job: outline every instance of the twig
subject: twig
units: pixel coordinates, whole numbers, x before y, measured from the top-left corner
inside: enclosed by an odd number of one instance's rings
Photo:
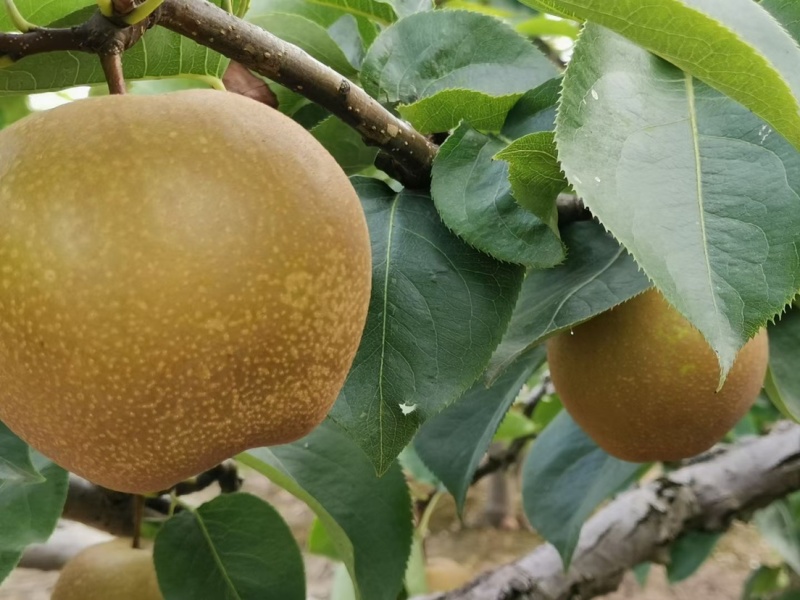
[[[134,496],[100,487],[74,475],[70,475],[67,500],[62,514],[63,518],[79,522],[121,537],[131,537],[135,534],[134,519]],[[227,461],[193,478],[181,483],[176,487],[176,494],[185,495],[200,491],[217,482],[222,492],[227,493],[238,491],[241,487],[242,481],[234,461]],[[169,498],[164,494],[145,499],[144,510],[144,518],[151,518],[169,515],[171,503]]]
[[[783,423],[768,435],[739,442],[728,451],[704,462],[680,469],[659,480],[621,495],[590,519],[583,528],[578,546],[569,569],[565,573],[557,550],[549,543],[541,546],[525,557],[481,576],[463,588],[449,593],[431,595],[419,600],[587,600],[616,589],[626,571],[643,562],[658,560],[680,536],[692,530],[725,531],[735,519],[748,519],[753,511],[800,489],[800,426]]]
[[[40,53],[58,51],[79,51],[105,55],[122,53],[138,41],[148,28],[158,24],[214,50],[254,71],[291,89],[322,106],[360,133],[365,143],[381,148],[375,164],[409,188],[425,188],[429,185],[431,168],[438,146],[382,106],[359,87],[297,47],[227,12],[213,3],[201,0],[164,0],[163,4],[143,21],[127,28],[98,12],[87,22],[76,27],[61,29],[40,29],[22,34],[0,34],[0,63],[17,60]],[[558,200],[561,223],[592,217],[577,198],[568,196]],[[126,11],[135,5],[137,10],[144,5],[124,0],[114,0],[113,6]],[[145,2],[148,7],[156,6],[157,0]]]
[[[566,68],[566,63],[561,57],[560,53],[544,40],[540,36],[532,39],[533,44],[557,67],[563,72]]]
[[[547,395],[550,384],[550,379],[549,370],[548,372],[543,373],[538,383],[530,391],[523,401],[523,413],[527,418],[531,418],[540,401]]]
[[[222,493],[232,493],[238,491],[241,487],[243,481],[239,476],[236,461],[230,460],[224,462],[205,472],[191,479],[182,482],[177,485],[175,489],[175,493],[180,496],[190,494],[205,489],[214,483],[218,483]]]
[[[132,545],[134,549],[141,549],[141,530],[144,519],[145,497],[140,495],[136,495],[133,500],[134,506],[133,531],[133,540]]]
[[[107,81],[110,94],[115,95],[121,95],[127,93],[126,83],[124,77],[122,59],[120,54],[113,54],[100,55],[100,60]]]
[[[571,223],[571,222],[591,220],[593,216],[589,210],[585,206],[582,200],[573,194],[560,194],[557,198],[557,207],[560,224]]]
[[[37,29],[36,25],[33,24],[26,20],[17,7],[14,0],[4,0],[4,4],[6,12],[16,28],[21,32],[24,33]]]
[[[505,470],[518,462],[522,452],[529,442],[536,438],[536,433],[531,433],[512,440],[507,449],[500,453],[489,453],[484,463],[479,466],[474,473],[472,483],[476,483],[485,477],[498,471]],[[522,414],[526,417],[531,419],[536,407],[543,397],[547,395],[550,384],[549,372],[545,372],[538,384],[534,386],[522,402],[523,406]]]
[[[513,440],[505,451],[498,455],[489,454],[484,463],[477,468],[473,476],[472,483],[473,485],[485,477],[500,470],[504,470],[517,462],[523,450],[528,443],[537,437],[537,433],[532,433],[520,437]]]
[[[120,53],[134,45],[154,22],[153,17],[133,26],[121,28],[97,12],[87,22],[75,27],[58,29],[38,28],[22,34],[0,33],[0,54],[15,61],[37,54],[60,51],[78,51],[102,55]]]
[[[242,64],[248,68],[293,90],[324,107],[360,133],[366,143],[377,146],[391,158],[407,187],[417,188],[426,186],[430,176],[430,170],[437,148],[409,125],[396,117],[355,84],[295,46],[284,41],[256,26],[229,14],[212,3],[189,0],[166,0],[157,13],[159,24],[214,50]]]

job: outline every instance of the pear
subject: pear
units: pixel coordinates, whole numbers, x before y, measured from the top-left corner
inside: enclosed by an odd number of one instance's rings
[[[52,600],[163,600],[158,584],[153,561],[152,549],[133,549],[131,540],[117,539],[86,548],[70,560],[64,567],[58,579],[52,595]]]
[[[371,285],[371,250],[365,215],[353,187],[335,160],[304,128],[271,108],[233,93],[193,90],[154,96],[112,96],[86,99],[25,118],[0,133],[0,419],[29,444],[65,468],[107,488],[142,494],[166,489],[248,448],[288,443],[307,434],[327,415],[349,371],[365,325]]]
[[[563,332],[550,339],[547,346],[548,358],[553,384],[567,411],[584,431],[606,452],[621,459],[634,462],[673,461],[697,455],[717,443],[747,412],[759,395],[768,364],[768,343],[766,330],[762,329],[740,350],[722,388],[718,392],[719,368],[716,356],[699,331],[654,289],[646,292],[568,331]]]

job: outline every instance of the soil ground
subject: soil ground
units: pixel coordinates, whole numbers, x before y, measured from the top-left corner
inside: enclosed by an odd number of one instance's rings
[[[722,539],[712,556],[695,575],[677,585],[669,586],[662,567],[653,567],[645,588],[640,588],[632,576],[628,575],[617,592],[603,597],[604,600],[737,600],[740,596],[743,582],[751,570],[761,563],[776,563],[776,557],[752,526],[737,524]],[[485,500],[485,490],[480,486],[469,497],[464,524],[457,519],[452,501],[447,497],[438,505],[431,521],[430,533],[425,546],[430,557],[445,556],[455,559],[476,573],[510,561],[530,551],[543,541],[525,526],[514,526],[521,521],[518,509],[506,523],[512,525],[511,530],[501,530],[478,525],[482,519],[482,507]],[[245,489],[266,499],[276,507],[287,521],[301,543],[305,542],[312,516],[307,507],[283,490],[256,476],[247,478]],[[0,587],[0,600],[48,600],[58,573],[18,568]],[[328,600],[333,564],[319,557],[307,556],[308,596],[314,600]]]

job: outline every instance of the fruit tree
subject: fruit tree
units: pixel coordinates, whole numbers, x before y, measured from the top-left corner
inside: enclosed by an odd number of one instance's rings
[[[164,0],[5,0],[0,10],[0,582],[24,559],[29,545],[48,540],[60,518],[82,521],[119,538],[81,551],[65,565],[53,599],[305,600],[304,553],[324,555],[337,566],[330,600],[589,599],[613,590],[631,569],[643,580],[651,564],[665,564],[671,582],[697,571],[734,520],[752,521],[780,557],[749,572],[741,593],[748,600],[800,598],[800,309],[793,304],[800,286],[800,6],[795,0]],[[450,495],[460,516],[487,476],[496,491],[516,479],[526,522],[547,541],[512,562],[479,573],[428,552],[426,538],[437,501]],[[315,513],[311,531],[301,545],[279,509],[241,488],[243,472],[281,487]],[[185,497],[213,484],[221,491],[199,503]]]

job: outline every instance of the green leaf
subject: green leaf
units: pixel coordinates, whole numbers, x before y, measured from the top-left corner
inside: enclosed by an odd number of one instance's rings
[[[552,269],[530,272],[526,278],[505,336],[491,359],[487,374],[490,382],[500,374],[519,356],[548,337],[574,326],[610,309],[649,288],[650,284],[632,259],[619,244],[598,225],[592,222],[577,222],[563,229],[562,238],[567,248],[567,261]]]
[[[333,540],[319,517],[314,516],[308,536],[308,540],[307,544],[309,552],[335,560],[341,560],[339,553]]]
[[[761,0],[760,5],[773,16],[796,41],[800,41],[800,5],[794,0]]]
[[[466,125],[461,125],[442,145],[434,161],[431,190],[435,205],[446,225],[474,247],[504,261],[524,264],[538,268],[551,267],[563,260],[564,250],[556,230],[551,229],[535,215],[519,206],[513,197],[508,179],[508,166],[503,162],[493,160],[494,155],[507,145],[501,140],[478,132]]]
[[[0,129],[7,127],[16,121],[26,116],[31,112],[27,102],[27,97],[23,95],[18,96],[0,97]]]
[[[340,427],[328,419],[308,436],[292,444],[252,450],[237,457],[240,461],[261,473],[308,504],[322,523],[339,557],[346,565],[358,588],[359,598],[365,600],[396,600],[401,588],[412,537],[412,518],[409,491],[398,465],[394,462],[382,477],[377,476],[370,461]]]
[[[465,244],[446,228],[427,195],[406,191],[398,194],[380,181],[354,177],[352,181],[361,199],[371,236],[373,263],[373,289],[365,331],[351,371],[331,415],[367,453],[379,472],[383,472],[411,439],[419,426],[461,396],[483,371],[507,324],[521,283],[523,272],[520,267],[497,261]]]
[[[516,11],[511,10],[501,7],[478,1],[462,0],[447,0],[444,2],[440,3],[440,7],[447,10],[464,10],[489,15],[501,19],[512,19],[517,14]]]
[[[30,447],[10,430],[4,423],[0,422],[0,481],[14,481],[19,480],[27,483],[44,481],[42,476],[33,464]]]
[[[560,96],[561,78],[557,77],[549,80],[538,87],[525,93],[509,113],[501,133],[503,137],[513,140],[532,133],[549,131],[554,130],[557,105]]]
[[[522,412],[515,410],[510,410],[503,418],[493,437],[492,441],[497,442],[511,442],[517,439],[537,433],[537,428],[531,419],[525,416]]]
[[[303,3],[322,9],[331,9],[366,18],[381,24],[387,25],[395,21],[397,17],[391,4],[374,0],[304,0]],[[275,10],[276,6],[282,6],[281,0],[252,0],[252,5],[247,17],[250,21],[250,16],[270,12],[283,12],[279,10]]]
[[[546,395],[538,403],[532,417],[532,421],[537,433],[542,431],[558,416],[563,409],[563,405],[558,397],[554,395]]]
[[[765,383],[765,389],[770,399],[787,418],[800,422],[800,372],[797,368],[797,354],[800,347],[800,309],[792,308],[770,327],[768,331],[769,339],[769,371]]]
[[[555,67],[527,40],[497,19],[476,13],[463,11],[438,11],[431,13],[413,15],[403,19],[382,32],[370,48],[363,64],[361,77],[365,90],[381,102],[410,104],[448,89],[467,89],[494,96],[524,93],[556,75]],[[441,96],[442,102],[452,100],[451,96]]]
[[[31,451],[31,460],[33,468],[45,478],[40,482],[29,482],[17,479],[9,480],[0,480],[0,546],[0,582],[4,579],[16,565],[24,549],[30,544],[45,542],[55,529],[66,499],[68,484],[68,473],[35,451]]]
[[[709,0],[661,0],[656,3],[646,0],[524,0],[525,3],[540,9],[594,22],[625,36],[638,45],[669,61],[681,69],[739,102],[765,120],[800,150],[800,72],[796,69],[800,59],[800,48],[775,19],[757,3],[750,0],[727,0],[720,2]]]
[[[463,120],[479,131],[499,131],[511,109],[521,97],[519,93],[500,96],[494,96],[481,92],[464,89],[450,89],[440,91],[435,94],[412,103],[398,106],[398,110],[401,116],[412,124],[422,134],[450,131]]]
[[[350,575],[345,565],[340,563],[336,565],[331,590],[331,596],[330,600],[358,600]]]
[[[775,502],[755,514],[754,521],[759,531],[766,540],[780,555],[783,559],[796,573],[800,574],[800,494],[796,494]]]
[[[693,78],[608,30],[588,23],[578,43],[564,83],[556,135],[562,167],[584,202],[631,254],[672,305],[699,329],[719,357],[722,383],[740,347],[784,307],[800,286],[798,243],[800,236],[800,154],[752,113]]]
[[[573,22],[566,20],[556,20],[540,15],[515,24],[515,30],[522,34],[531,37],[538,37],[546,35],[557,36],[563,36],[575,39],[578,37],[579,27]]]
[[[387,4],[371,0],[351,2],[344,0],[251,0],[250,8],[246,16],[247,21],[277,13],[302,16],[327,29],[333,25],[344,16],[349,15],[355,16],[358,26],[360,37],[367,45],[371,44],[377,36],[376,26],[372,21],[383,22],[383,18],[388,18],[386,24],[394,20],[394,10]],[[371,13],[361,17],[362,12]]]
[[[344,76],[351,77],[357,72],[340,47],[331,37],[327,30],[311,20],[299,15],[273,13],[267,15],[251,17],[248,20],[285,41],[296,45],[321,62],[329,66]]]
[[[77,13],[83,16],[84,21],[96,10],[96,2],[92,0],[61,0],[57,2],[43,2],[36,0],[14,0],[14,3],[24,18],[35,25],[42,26],[51,26],[71,15]],[[0,10],[0,31],[11,32],[18,32],[6,9],[3,6]]]
[[[690,531],[679,538],[672,546],[670,550],[670,561],[667,566],[667,573],[668,579],[671,584],[677,583],[686,579],[695,573],[711,554],[722,534],[718,532]]]
[[[558,550],[566,568],[568,568],[584,522],[601,502],[630,485],[642,470],[642,465],[623,461],[607,455],[580,429],[566,412],[562,412],[545,430],[535,443],[523,465],[523,506],[527,517],[534,528]]]
[[[363,141],[359,133],[339,119],[334,117],[330,117],[310,130],[312,134],[337,161],[345,172],[349,175],[356,174],[373,165],[377,152],[376,148],[367,146]]]
[[[633,567],[632,571],[635,578],[640,588],[644,588],[650,573],[652,565],[652,563],[648,562],[643,562]]]
[[[332,40],[341,48],[349,63],[357,70],[359,70],[365,55],[365,48],[359,32],[359,24],[357,18],[350,14],[346,14],[341,17],[328,28],[328,32]]]
[[[413,542],[404,580],[405,586],[405,591],[409,597],[415,597],[428,592],[428,588],[426,572],[425,555],[423,544],[423,538],[419,531],[414,536]]]
[[[434,4],[433,0],[389,0],[399,18],[403,19],[415,14],[434,10]]]
[[[126,51],[123,57],[124,73],[126,80],[183,76],[199,78],[210,83],[221,78],[230,60],[160,26],[147,31],[141,42]],[[104,83],[106,78],[95,55],[79,52],[54,52],[25,58],[11,66],[0,70],[0,93],[17,94],[58,90],[68,87]],[[17,0],[17,5],[27,19],[35,23],[54,23],[60,26],[76,25],[86,20],[95,9],[92,0],[73,0],[43,3],[36,0]],[[14,29],[4,11],[0,11],[0,29],[9,31]],[[233,0],[234,12],[239,13],[244,5],[244,0]],[[213,0],[218,6],[225,0]]]
[[[154,559],[160,588],[167,600],[216,600],[221,599],[252,600],[270,598],[290,600],[305,600],[305,577],[301,553],[288,526],[274,508],[262,500],[250,494],[237,493],[220,496],[192,511],[184,511],[171,518],[163,525],[156,538],[154,550]]]
[[[413,444],[408,444],[398,457],[398,461],[406,475],[411,477],[414,481],[425,484],[436,489],[443,489],[442,482],[428,467],[422,460],[415,448]]]
[[[414,446],[423,462],[441,479],[447,489],[455,498],[459,513],[463,511],[466,495],[480,461],[485,454],[498,427],[527,379],[544,362],[545,356],[543,348],[535,348],[523,356],[488,390],[481,379],[460,399],[422,427],[414,439]]]
[[[558,231],[558,215],[556,201],[558,194],[569,187],[559,165],[553,132],[540,132],[525,136],[513,142],[494,157],[509,163],[509,177],[514,198],[525,208],[538,217],[555,231]]]
[[[785,587],[786,574],[781,567],[773,567],[761,565],[756,569],[752,571],[745,582],[741,598],[743,600],[764,600],[773,599],[776,593]]]

